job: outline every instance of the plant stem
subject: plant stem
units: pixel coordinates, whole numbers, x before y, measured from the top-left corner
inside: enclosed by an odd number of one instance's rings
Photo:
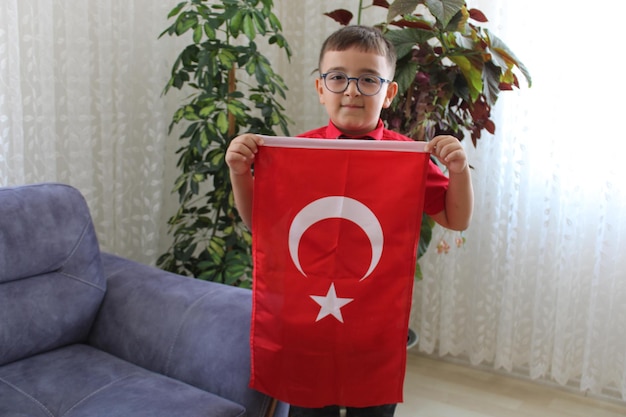
[[[236,77],[235,68],[234,66],[230,68],[228,75],[228,85],[229,101],[230,99],[230,94],[236,91]],[[233,137],[236,131],[236,122],[234,114],[228,110],[228,136],[230,140]]]
[[[359,0],[358,14],[357,17],[357,24],[359,25],[361,24],[361,20],[363,5],[363,0]]]

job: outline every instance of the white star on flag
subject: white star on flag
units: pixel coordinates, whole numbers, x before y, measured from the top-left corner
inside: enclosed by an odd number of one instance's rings
[[[334,283],[331,284],[326,296],[317,296],[311,295],[310,297],[321,307],[318,315],[316,319],[316,322],[329,315],[335,316],[334,317],[343,324],[343,318],[341,312],[341,308],[347,304],[353,301],[353,299],[347,298],[339,298],[336,293]]]

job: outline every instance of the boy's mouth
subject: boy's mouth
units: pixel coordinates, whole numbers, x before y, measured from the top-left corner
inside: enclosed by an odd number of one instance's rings
[[[341,104],[342,109],[343,108],[353,109],[357,109],[364,108],[362,107],[364,106],[353,103],[348,103],[344,104]]]

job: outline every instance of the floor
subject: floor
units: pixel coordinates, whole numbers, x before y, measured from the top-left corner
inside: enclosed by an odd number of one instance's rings
[[[399,404],[394,417],[622,417],[626,416],[626,402],[606,401],[561,389],[481,370],[409,353],[404,392],[404,403]]]

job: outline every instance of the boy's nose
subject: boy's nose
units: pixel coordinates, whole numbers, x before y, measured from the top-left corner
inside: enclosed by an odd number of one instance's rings
[[[358,89],[357,84],[358,80],[354,79],[349,79],[348,81],[348,85],[345,91],[344,90],[344,94],[351,95],[358,95],[361,93]]]

